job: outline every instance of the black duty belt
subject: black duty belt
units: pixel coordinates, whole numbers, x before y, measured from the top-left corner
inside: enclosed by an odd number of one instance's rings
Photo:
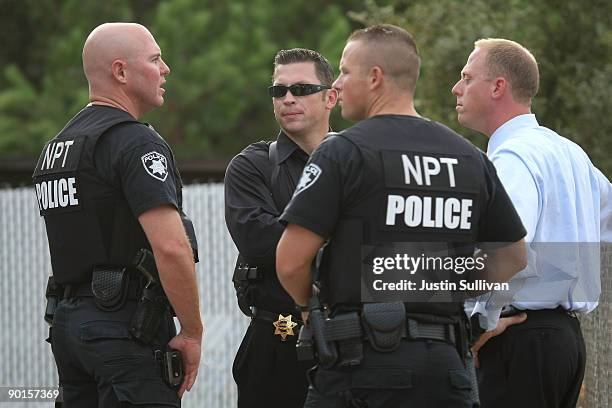
[[[91,285],[91,282],[86,282],[82,283],[62,285],[63,289],[63,298],[65,298],[94,297]],[[142,279],[138,276],[130,276],[129,280],[127,296],[127,300],[139,300],[142,289]]]
[[[405,325],[401,333],[401,337],[410,340],[436,340],[445,342],[456,345],[456,336],[455,325],[451,324],[433,323],[427,323],[406,317]],[[352,328],[345,324],[344,326],[337,320],[332,319],[328,324],[326,321],[325,334],[326,341],[334,341],[350,339],[356,336],[362,337],[365,341],[368,339],[367,335],[361,330],[361,326]]]
[[[274,330],[274,335],[280,336],[281,341],[286,341],[288,336],[297,336],[299,329],[303,324],[302,319],[292,312],[286,313],[278,313],[262,310],[257,308],[253,308],[253,315],[252,319],[272,323]]]
[[[410,340],[434,340],[441,341],[456,345],[456,339],[455,326],[451,324],[427,323],[410,318],[406,318],[406,323],[401,335],[404,338]],[[300,317],[293,313],[277,313],[254,308],[253,319],[259,320],[273,324],[275,331],[274,335],[279,335],[282,341],[286,340],[287,336],[295,336],[303,323]],[[325,338],[329,341],[341,340],[353,337],[351,335],[347,336],[348,332],[344,330],[337,330],[331,327],[327,327]],[[361,332],[360,328],[354,333]]]
[[[450,343],[455,345],[456,341],[455,332],[455,326],[451,324],[437,324],[420,322],[410,318],[406,319],[405,331],[401,336],[408,339],[421,339],[438,340]]]

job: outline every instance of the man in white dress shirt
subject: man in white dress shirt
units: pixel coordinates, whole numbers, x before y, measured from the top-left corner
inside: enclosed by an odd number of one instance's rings
[[[576,144],[547,128],[540,126],[531,110],[532,99],[538,91],[539,77],[537,62],[531,53],[517,42],[501,39],[483,39],[475,42],[475,47],[461,73],[461,77],[452,90],[457,99],[456,110],[460,124],[489,136],[487,153],[513,202],[527,231],[526,241],[529,252],[529,266],[512,279],[509,291],[489,293],[478,298],[471,312],[480,314],[481,326],[487,330],[472,348],[480,363],[479,378],[482,407],[575,407],[578,398],[585,368],[586,350],[576,313],[587,313],[596,308],[600,293],[599,241],[610,241],[612,233],[612,186],[606,177],[593,165],[585,152]]]

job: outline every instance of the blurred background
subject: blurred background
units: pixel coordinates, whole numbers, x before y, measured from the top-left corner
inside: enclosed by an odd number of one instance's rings
[[[204,359],[197,388],[185,399],[185,406],[228,407],[235,406],[235,388],[230,374],[231,362],[248,320],[237,311],[230,279],[236,252],[223,223],[223,176],[228,161],[250,142],[274,139],[278,131],[266,89],[271,83],[273,57],[280,48],[304,47],[319,50],[337,68],[346,37],[355,29],[379,22],[398,24],[414,34],[422,57],[421,75],[416,93],[416,108],[422,115],[450,126],[485,150],[486,137],[461,128],[456,121],[455,100],[450,91],[474,44],[481,37],[507,37],[530,48],[540,64],[541,86],[532,108],[540,123],[579,143],[608,178],[612,175],[612,2],[608,0],[561,1],[555,0],[425,0],[403,1],[343,0],[336,1],[210,0],[0,0],[0,187],[0,238],[0,328],[0,386],[55,386],[57,380],[42,318],[44,287],[50,268],[44,225],[38,214],[31,185],[31,173],[44,143],[57,134],[67,121],[88,102],[87,86],[81,65],[81,50],[86,37],[96,25],[113,20],[144,23],[155,36],[172,71],[166,84],[165,105],[142,119],[152,124],[174,149],[183,178],[190,184],[185,191],[185,207],[196,223],[203,260],[198,266],[203,313],[208,324]],[[589,353],[583,393],[579,406],[585,408],[612,406],[612,251],[609,246],[602,251],[602,298],[598,310],[581,319]],[[335,110],[332,120],[334,131],[349,126]],[[0,406],[10,406],[0,398]]]

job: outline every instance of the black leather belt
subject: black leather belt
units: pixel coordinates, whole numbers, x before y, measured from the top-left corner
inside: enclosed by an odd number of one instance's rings
[[[560,306],[554,309],[519,309],[514,306],[510,305],[508,306],[504,306],[500,315],[500,317],[509,317],[517,315],[521,313],[525,313],[529,314],[531,313],[546,312],[556,311],[557,312],[561,312],[573,318],[577,318],[577,313],[571,310],[567,310]]]
[[[300,328],[303,323],[294,313],[276,313],[255,308],[253,308],[252,318],[254,321],[259,320],[267,323],[271,323],[271,326],[274,327],[274,335],[279,337],[282,342],[285,342],[289,338],[297,339]]]
[[[291,315],[293,321],[301,325],[303,324],[301,317],[292,312],[282,313],[284,312],[272,312],[255,308],[253,308],[253,319],[257,319],[272,323],[278,321],[280,315],[287,316]]]

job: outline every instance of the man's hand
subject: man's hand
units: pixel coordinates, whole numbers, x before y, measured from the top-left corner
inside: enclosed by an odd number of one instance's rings
[[[190,391],[196,379],[198,372],[201,355],[201,347],[202,337],[191,337],[185,334],[182,331],[168,343],[168,347],[180,351],[182,356],[184,369],[184,379],[178,391],[179,398],[181,398],[185,391]]]
[[[522,323],[527,319],[527,313],[521,313],[514,316],[502,318],[499,320],[497,325],[495,329],[491,331],[486,332],[482,334],[471,348],[476,369],[480,367],[478,356],[478,352],[484,345],[488,340],[503,333],[509,326]]]

